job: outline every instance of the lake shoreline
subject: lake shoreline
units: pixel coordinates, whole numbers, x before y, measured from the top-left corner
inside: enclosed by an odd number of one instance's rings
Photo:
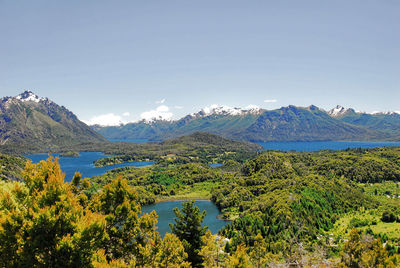
[[[177,208],[182,209],[183,205],[182,204],[185,200],[178,201],[177,199],[173,201],[163,202],[154,203],[149,205],[142,206],[142,214],[149,213],[153,211],[157,212],[158,218],[158,222],[157,224],[158,230],[161,236],[164,236],[166,232],[171,232],[170,229],[169,224],[175,222],[176,216],[173,209]],[[197,206],[201,211],[205,210],[207,212],[203,220],[202,225],[204,226],[208,226],[211,232],[215,234],[224,227],[232,222],[223,218],[221,212],[215,204],[209,200],[196,200],[195,206]]]
[[[209,199],[205,198],[187,197],[188,198],[183,197],[179,197],[175,198],[173,197],[169,197],[171,198],[160,199],[156,200],[154,204],[156,204],[166,202],[171,202],[175,201],[177,202],[192,201],[190,200],[199,201],[208,201],[213,202]]]
[[[205,198],[192,198],[188,197],[186,198],[180,197],[175,199],[173,198],[163,199],[157,200],[152,204],[154,205],[167,202],[180,202],[191,201],[210,202],[215,205],[216,204],[209,199]],[[233,216],[230,218],[224,218],[225,213],[222,213],[220,210],[220,214],[216,215],[217,219],[224,221],[228,221],[231,222],[237,218],[237,216]]]

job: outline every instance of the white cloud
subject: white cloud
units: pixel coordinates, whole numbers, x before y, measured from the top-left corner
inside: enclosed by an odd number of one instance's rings
[[[116,126],[122,124],[120,123],[125,123],[120,115],[117,115],[113,113],[109,113],[107,114],[106,114],[95,116],[88,120],[89,121],[84,121],[85,123],[89,125],[93,125],[110,126]]]
[[[125,117],[131,116],[130,115],[130,113],[128,112],[126,112],[121,115]]]
[[[275,103],[278,101],[275,99],[267,99],[263,101],[266,103]]]
[[[183,109],[185,107],[181,106],[174,106],[175,109]]]
[[[156,101],[156,104],[163,104],[165,101],[165,99],[161,99],[163,100]]]
[[[141,113],[140,118],[146,120],[146,121],[159,120],[171,120],[173,116],[173,113],[169,111],[169,107],[165,105],[160,105],[162,106],[158,106],[156,109],[148,111]]]

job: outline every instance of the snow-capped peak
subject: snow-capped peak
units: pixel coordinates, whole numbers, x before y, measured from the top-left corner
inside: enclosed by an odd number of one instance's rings
[[[375,111],[370,113],[373,115],[397,115],[395,114],[400,115],[400,111],[389,111],[385,112]]]
[[[203,108],[202,110],[196,113],[190,114],[193,116],[199,116],[220,115],[230,115],[234,116],[248,114],[256,114],[260,113],[261,109],[258,106],[254,105],[250,105],[248,106],[244,109],[236,107],[232,107],[224,105],[220,106],[215,104],[208,107]]]
[[[30,91],[26,91],[15,97],[15,98],[23,102],[31,101],[36,102],[44,101],[45,99],[46,98],[41,98],[37,96],[37,95]]]
[[[353,109],[349,108],[345,108],[339,105],[337,105],[337,106],[329,111],[328,114],[333,117],[336,117],[346,114],[347,112],[354,111]]]

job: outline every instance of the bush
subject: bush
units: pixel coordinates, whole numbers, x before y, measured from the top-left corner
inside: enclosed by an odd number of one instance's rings
[[[382,222],[389,223],[393,222],[397,220],[397,217],[391,212],[386,211],[384,212],[383,213],[381,219]]]
[[[369,221],[366,219],[362,219],[364,220],[355,217],[350,220],[350,224],[349,224],[351,228],[363,227],[366,226],[370,225]]]

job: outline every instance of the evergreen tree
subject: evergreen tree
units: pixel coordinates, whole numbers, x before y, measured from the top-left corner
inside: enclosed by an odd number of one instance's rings
[[[202,258],[199,254],[200,249],[203,245],[202,237],[206,232],[208,228],[207,226],[203,227],[202,222],[206,214],[206,210],[200,213],[200,209],[196,206],[194,206],[194,200],[189,202],[185,202],[184,201],[182,211],[175,207],[174,212],[176,217],[175,224],[170,224],[171,232],[176,235],[182,242],[184,246],[185,250],[188,255],[188,261],[191,262],[194,267],[198,267],[202,262]]]

